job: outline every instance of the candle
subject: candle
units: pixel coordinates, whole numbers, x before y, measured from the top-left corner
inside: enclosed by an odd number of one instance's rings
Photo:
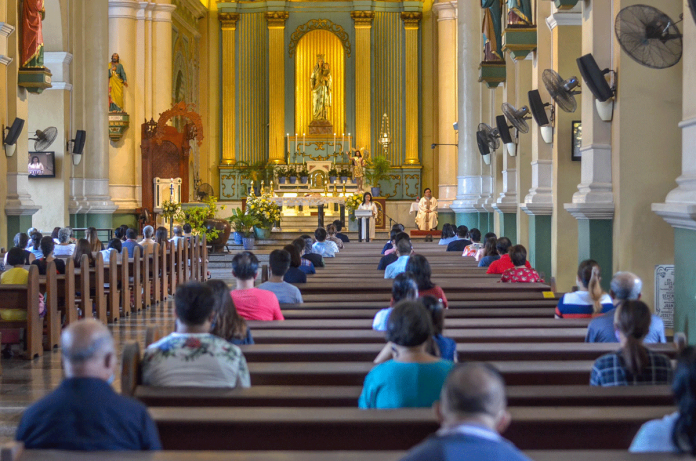
[[[304,153],[306,152],[305,135],[305,133],[303,133],[303,146],[302,146],[303,148],[302,153],[303,151],[303,156],[304,158]]]
[[[295,140],[295,152],[298,152],[298,133],[296,133]]]
[[[289,146],[290,141],[289,137],[289,133],[286,133],[286,152],[290,153],[290,144]]]
[[[333,146],[333,152],[335,155],[336,151],[336,133],[334,133]]]
[[[352,134],[348,133],[348,152],[349,154],[352,148],[351,139],[351,135]]]
[[[345,146],[344,140],[345,136],[345,133],[342,133],[341,148],[341,152],[344,152]]]

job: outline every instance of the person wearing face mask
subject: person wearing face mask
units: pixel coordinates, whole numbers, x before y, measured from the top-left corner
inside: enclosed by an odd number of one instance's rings
[[[111,386],[117,366],[113,337],[107,327],[97,320],[89,319],[73,323],[63,331],[61,339],[63,368],[66,377],[56,390],[31,406],[24,412],[16,433],[16,440],[23,442],[28,449],[48,449],[93,451],[160,450],[161,446],[157,429],[143,404],[117,394]]]

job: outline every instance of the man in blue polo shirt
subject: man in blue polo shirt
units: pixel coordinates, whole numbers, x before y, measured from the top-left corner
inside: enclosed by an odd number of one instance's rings
[[[439,431],[411,450],[401,461],[466,461],[470,460],[485,461],[499,460],[514,461],[531,461],[513,445],[499,435],[508,427],[511,418],[506,409],[505,385],[502,377],[496,369],[489,365],[474,362],[455,366],[449,374],[441,392],[440,401],[435,403],[435,411],[441,427]]]
[[[641,298],[642,284],[642,280],[635,274],[628,272],[617,272],[612,279],[610,285],[610,295],[615,306],[624,301],[631,300],[637,300]],[[614,325],[614,317],[616,310],[615,308],[602,315],[593,319],[589,324],[585,342],[604,342],[609,343],[613,342],[618,343],[619,341]],[[642,342],[646,343],[667,343],[664,328],[664,321],[658,316],[653,314],[651,317],[651,322],[648,333]]]
[[[24,442],[27,449],[83,450],[88,451],[160,450],[161,446],[157,429],[143,404],[117,394],[111,386],[117,362],[113,339],[108,329],[101,323],[93,319],[75,322],[64,330],[61,339],[64,371],[66,377],[56,390],[30,407],[24,412],[16,433],[16,440]]]

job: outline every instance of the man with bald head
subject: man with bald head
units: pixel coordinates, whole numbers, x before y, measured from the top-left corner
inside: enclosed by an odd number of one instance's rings
[[[401,461],[466,461],[470,460],[487,461],[499,460],[512,461],[528,461],[530,460],[508,441],[500,436],[510,424],[511,418],[506,409],[507,405],[504,380],[498,371],[490,365],[479,363],[468,363],[455,366],[450,373],[440,394],[440,401],[434,404],[434,409],[441,427],[438,432],[411,450]]]
[[[611,280],[610,289],[610,295],[613,300],[615,308],[624,301],[631,300],[637,300],[641,298],[642,280],[636,275],[630,272],[617,272]],[[594,342],[619,343],[618,335],[614,326],[614,319],[615,309],[612,310],[592,320],[588,326],[585,342]],[[648,335],[644,338],[644,343],[666,343],[663,320],[658,315],[652,315]]]
[[[117,362],[113,339],[109,330],[100,322],[90,319],[74,323],[64,330],[61,338],[62,348],[62,359],[65,375],[63,382],[50,394],[34,404],[24,412],[16,434],[16,440],[21,441],[30,449],[50,449],[95,451],[118,450],[160,450],[161,446],[157,429],[144,406],[140,403],[116,394],[110,384],[113,380]]]

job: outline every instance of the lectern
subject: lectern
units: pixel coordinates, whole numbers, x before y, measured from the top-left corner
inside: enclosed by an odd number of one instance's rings
[[[362,210],[356,209],[354,213],[358,222],[359,243],[363,241],[363,238],[366,242],[370,242],[370,219],[374,219],[373,218],[372,210]]]

